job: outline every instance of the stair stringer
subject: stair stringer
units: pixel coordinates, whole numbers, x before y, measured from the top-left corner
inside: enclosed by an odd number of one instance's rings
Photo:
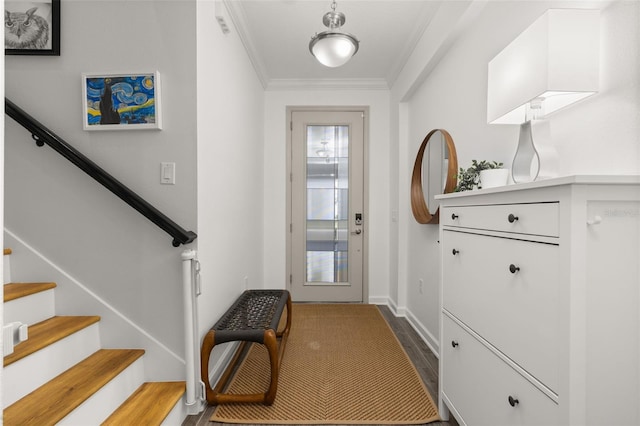
[[[13,249],[11,264],[12,281],[45,281],[56,282],[55,297],[55,310],[57,315],[97,315],[101,316],[100,329],[100,338],[101,346],[115,349],[140,348],[145,350],[144,381],[172,381],[185,380],[185,360],[139,326],[65,271],[60,268],[42,254],[22,240],[11,231],[5,228],[4,245]]]

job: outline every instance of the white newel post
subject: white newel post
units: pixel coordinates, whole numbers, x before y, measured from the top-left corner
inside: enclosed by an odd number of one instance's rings
[[[182,270],[183,292],[184,320],[186,383],[186,395],[185,402],[189,415],[196,414],[202,411],[203,405],[203,394],[198,389],[202,389],[198,370],[199,364],[199,344],[197,334],[197,308],[196,297],[200,294],[199,285],[199,264],[196,251],[190,249],[182,252]]]

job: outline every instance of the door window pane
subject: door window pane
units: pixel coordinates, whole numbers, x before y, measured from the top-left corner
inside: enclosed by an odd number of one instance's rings
[[[348,282],[348,208],[349,204],[348,181],[349,174],[348,143],[348,126],[330,126],[312,125],[307,127],[306,189],[307,194],[306,213],[306,240],[307,262],[306,281],[311,284]]]

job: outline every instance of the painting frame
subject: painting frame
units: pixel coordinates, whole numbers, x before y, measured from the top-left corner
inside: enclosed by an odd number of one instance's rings
[[[136,73],[82,73],[83,129],[87,131],[129,130],[162,130],[161,97],[160,73],[158,70]]]
[[[47,0],[27,1],[5,0],[5,55],[28,55],[51,56],[60,56],[60,20],[61,13],[60,8],[61,4],[61,0]],[[48,7],[47,11],[51,15],[44,18],[38,14],[36,9],[34,14],[47,21],[49,28],[48,35],[50,48],[18,48],[8,47],[7,34],[7,24],[6,15],[7,11],[18,10],[26,12],[33,7],[43,7],[40,5],[44,5]]]

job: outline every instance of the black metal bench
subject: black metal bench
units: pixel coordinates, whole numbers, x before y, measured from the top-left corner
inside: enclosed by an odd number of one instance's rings
[[[283,353],[291,325],[291,298],[288,290],[247,290],[242,294],[205,336],[201,348],[201,378],[205,384],[207,401],[211,404],[234,403],[239,402],[272,404],[276,396],[279,371]],[[254,342],[262,344],[267,348],[270,360],[271,378],[269,387],[266,392],[257,394],[228,394],[223,392],[248,342]],[[213,389],[210,384],[208,374],[208,369],[211,352],[215,345],[233,341],[242,341],[229,365]],[[278,328],[285,306],[287,311],[286,324],[282,330],[278,332]]]

